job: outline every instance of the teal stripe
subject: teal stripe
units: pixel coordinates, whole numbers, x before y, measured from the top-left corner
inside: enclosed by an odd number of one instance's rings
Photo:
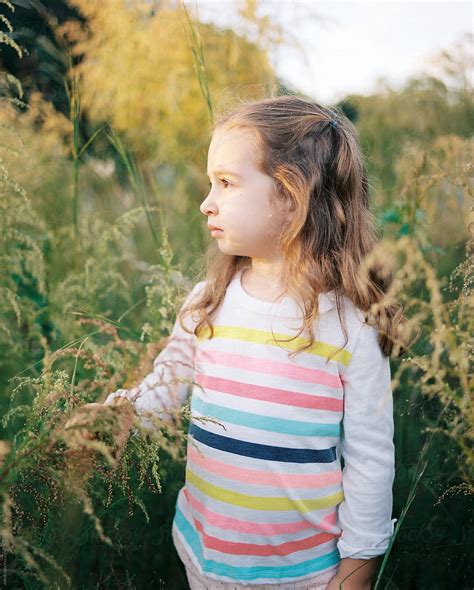
[[[316,575],[319,571],[324,570],[339,563],[341,559],[337,549],[325,555],[314,558],[295,565],[291,565],[280,567],[241,567],[228,565],[212,560],[204,559],[201,544],[198,534],[186,519],[177,504],[174,522],[179,530],[198,559],[203,571],[213,573],[219,575],[228,577],[236,581],[254,581],[263,578],[269,578],[277,580],[284,578],[298,577],[313,573]],[[243,560],[246,556],[241,556]]]
[[[205,402],[197,396],[194,391],[191,402],[191,411],[195,410],[205,415],[234,424],[257,429],[286,434],[301,436],[314,436],[339,437],[341,433],[341,423],[333,424],[311,423],[294,420],[283,419],[270,417],[228,408]]]

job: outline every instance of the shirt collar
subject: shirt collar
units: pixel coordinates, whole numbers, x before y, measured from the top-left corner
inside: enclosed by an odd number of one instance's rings
[[[294,318],[301,319],[303,314],[301,307],[293,298],[287,296],[277,303],[260,299],[252,296],[246,292],[241,283],[241,276],[243,269],[240,269],[235,275],[228,287],[228,294],[236,299],[236,304],[260,313],[274,315],[284,318]],[[319,294],[318,307],[320,314],[325,313],[331,310],[335,305],[335,296],[333,291],[322,293]]]

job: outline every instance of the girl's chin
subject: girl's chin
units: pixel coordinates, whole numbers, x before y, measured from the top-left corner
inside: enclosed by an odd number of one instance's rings
[[[224,238],[223,238],[216,240],[217,245],[219,248],[224,254],[237,256],[242,255],[239,250],[236,246],[228,243],[227,242]]]

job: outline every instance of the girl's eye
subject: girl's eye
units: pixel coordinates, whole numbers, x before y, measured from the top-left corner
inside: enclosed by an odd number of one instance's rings
[[[228,180],[221,178],[223,179],[218,179],[223,183],[225,183],[224,188],[228,188],[229,183],[230,184]],[[212,182],[209,182],[209,186],[212,187]]]

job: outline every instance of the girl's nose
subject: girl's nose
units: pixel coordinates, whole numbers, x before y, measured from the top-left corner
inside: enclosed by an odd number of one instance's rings
[[[216,207],[215,205],[208,196],[202,203],[200,206],[200,210],[203,215],[208,216],[210,212],[211,213],[216,213]]]

